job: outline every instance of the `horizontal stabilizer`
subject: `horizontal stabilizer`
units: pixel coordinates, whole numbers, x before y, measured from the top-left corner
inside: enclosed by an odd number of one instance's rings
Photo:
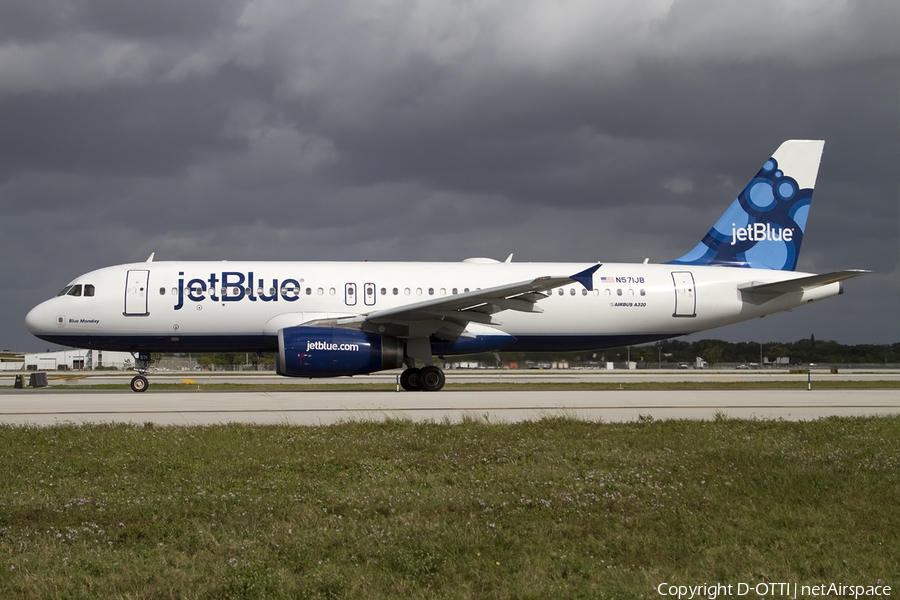
[[[867,270],[847,270],[824,274],[808,276],[771,283],[749,283],[737,287],[742,292],[750,293],[778,295],[790,293],[801,292],[866,274],[872,272]]]

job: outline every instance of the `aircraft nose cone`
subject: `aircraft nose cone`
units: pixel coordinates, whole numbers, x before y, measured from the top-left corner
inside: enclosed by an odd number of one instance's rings
[[[53,317],[49,316],[48,310],[44,303],[33,308],[25,317],[25,326],[28,331],[34,334],[40,333],[48,330],[53,324]]]

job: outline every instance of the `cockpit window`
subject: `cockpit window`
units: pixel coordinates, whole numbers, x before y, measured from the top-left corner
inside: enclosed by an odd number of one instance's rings
[[[67,286],[57,294],[57,297],[69,295],[67,296],[81,297],[79,296],[92,297],[95,295],[95,286],[92,284],[76,284]]]

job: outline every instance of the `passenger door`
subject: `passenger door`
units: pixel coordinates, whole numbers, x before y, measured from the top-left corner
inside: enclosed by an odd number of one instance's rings
[[[149,314],[148,309],[148,296],[149,270],[129,270],[127,273],[125,295],[125,309],[124,314],[127,316],[146,316]]]
[[[675,289],[675,306],[674,317],[696,317],[696,305],[695,282],[691,272],[683,271],[685,272],[672,272],[672,276]]]

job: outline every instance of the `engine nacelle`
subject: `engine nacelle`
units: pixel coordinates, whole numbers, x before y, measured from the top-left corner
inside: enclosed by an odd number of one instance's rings
[[[403,366],[404,348],[400,340],[358,330],[349,329],[295,326],[281,329],[278,333],[279,352],[276,363],[276,370],[279,375],[295,377],[329,377],[362,374]]]

